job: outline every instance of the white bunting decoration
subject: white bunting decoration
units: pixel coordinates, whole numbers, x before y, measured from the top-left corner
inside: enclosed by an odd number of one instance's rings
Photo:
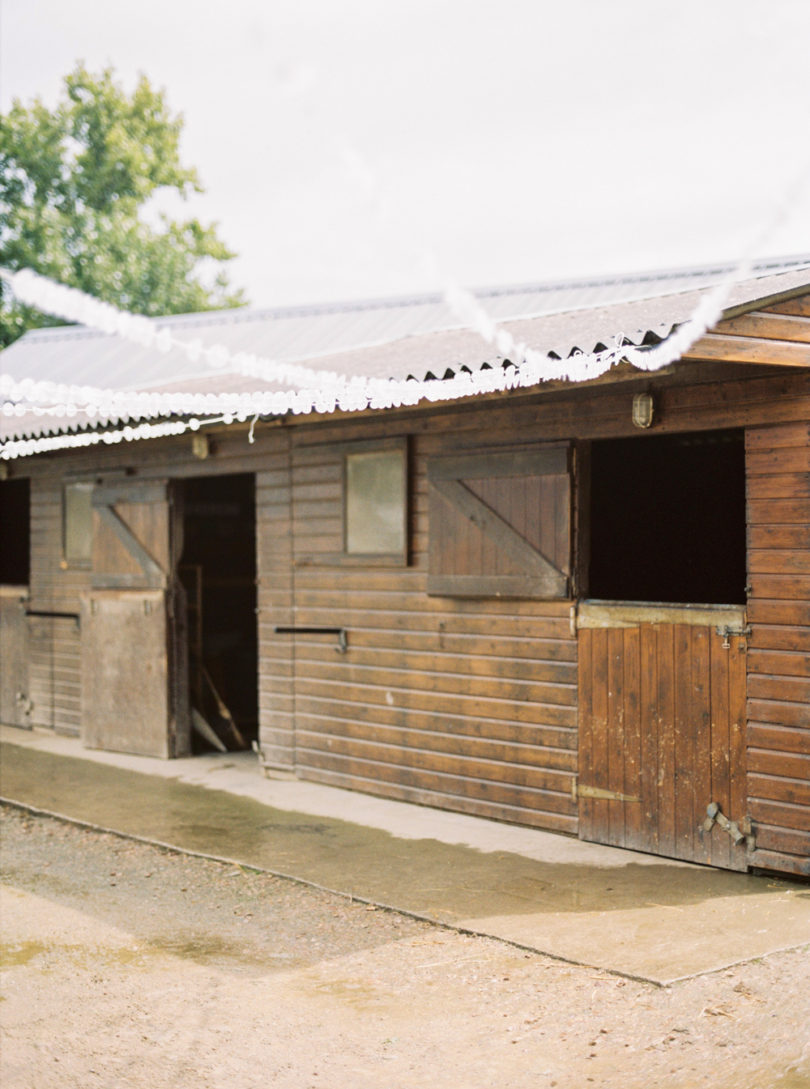
[[[0,268],[0,274],[21,302],[46,312],[160,352],[180,350],[191,363],[203,362],[211,368],[297,389],[231,393],[125,391],[15,378],[0,373],[0,412],[9,418],[31,414],[65,420],[83,416],[101,426],[107,421],[164,419],[170,416],[193,417],[155,425],[144,424],[115,431],[56,435],[37,439],[10,441],[0,447],[0,458],[11,459],[45,451],[177,434],[200,427],[200,422],[232,422],[268,415],[351,412],[447,401],[518,388],[528,389],[547,381],[588,381],[626,359],[641,370],[654,371],[673,363],[721,316],[723,304],[741,271],[727,277],[702,299],[692,318],[654,348],[638,348],[618,342],[611,348],[597,353],[575,353],[562,360],[527,347],[493,321],[473,294],[456,284],[447,284],[443,297],[457,318],[495,348],[505,363],[473,372],[457,372],[451,379],[422,381],[347,377],[334,372],[269,360],[247,352],[232,353],[222,344],[205,345],[199,337],[184,341],[151,319],[125,312],[28,270],[13,273]]]

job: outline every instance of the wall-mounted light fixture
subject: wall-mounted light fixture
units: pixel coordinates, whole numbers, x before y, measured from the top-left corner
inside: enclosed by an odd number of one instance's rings
[[[635,394],[632,404],[632,422],[634,426],[645,429],[652,426],[654,415],[654,402],[652,394],[648,392]]]
[[[202,460],[207,459],[210,453],[210,445],[208,436],[201,434],[193,434],[191,443],[192,453],[195,458]]]

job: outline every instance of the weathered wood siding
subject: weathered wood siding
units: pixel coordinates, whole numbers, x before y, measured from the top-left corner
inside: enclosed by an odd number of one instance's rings
[[[200,461],[192,457],[188,442],[169,441],[66,453],[57,461],[32,459],[25,467],[31,478],[31,549],[29,610],[79,614],[81,595],[92,588],[91,564],[83,566],[62,561],[62,492],[65,479],[120,481],[122,473],[144,481],[256,471],[260,486],[264,473],[271,481],[279,465],[285,473],[287,436],[271,429],[255,450],[248,446],[244,433],[221,435],[217,441],[217,460]],[[80,733],[81,661],[79,627],[73,619],[32,616],[28,620],[30,724],[73,734]],[[291,570],[282,550],[289,536],[289,525],[273,528],[273,550],[263,550],[275,570]],[[263,666],[263,719],[269,730],[275,729],[280,698],[274,682],[270,691]],[[266,505],[261,493],[257,536],[261,542],[274,518],[272,499]],[[266,637],[262,649],[270,655],[275,643]],[[272,610],[265,608],[265,616],[271,618]]]
[[[762,305],[760,309],[749,311],[721,321],[686,353],[684,358],[715,359],[761,364],[776,364],[789,367],[807,367],[810,352],[810,295],[804,295],[780,302]]]
[[[810,873],[810,423],[800,423],[747,431],[748,538],[751,641],[748,657],[748,786],[750,813],[756,824],[755,864],[800,873]]]
[[[30,660],[29,677],[31,707],[30,720],[32,725],[49,727],[63,733],[78,734],[80,726],[80,634],[77,622],[69,617],[30,616],[29,621]],[[62,483],[60,477],[50,475],[31,479],[31,571],[29,609],[34,612],[78,613],[79,593],[89,585],[89,570],[75,567],[62,567]]]
[[[195,462],[184,439],[145,443],[30,460],[32,538],[30,609],[74,612],[90,581],[89,569],[61,566],[61,474],[134,471],[142,480],[253,471],[257,474],[260,740],[266,764],[307,778],[563,831],[576,832],[576,806],[570,789],[577,770],[577,649],[567,601],[450,598],[428,595],[428,459],[498,447],[606,438],[629,434],[631,401],[640,379],[581,389],[559,390],[432,409],[257,426],[254,446],[237,428],[215,435],[215,453],[207,462]],[[810,381],[801,371],[777,373],[730,367],[718,372],[693,366],[654,379],[658,432],[744,427],[748,429],[752,633],[748,702],[751,814],[758,826],[758,865],[795,866],[808,854],[808,739],[807,636],[810,613],[806,563],[810,522],[807,515],[807,468],[799,465],[808,441]],[[342,547],[340,442],[408,435],[411,446],[412,492],[408,567],[380,567],[322,562]],[[77,733],[79,728],[80,661],[78,632],[71,620],[30,619],[32,723]],[[278,635],[274,629],[299,625],[347,628],[349,653],[339,655],[334,635]],[[779,468],[763,468],[757,441],[765,457],[778,455]]]
[[[29,683],[28,623],[25,613],[28,603],[28,585],[0,585],[0,681],[0,723],[24,727],[30,727],[28,699]]]
[[[262,614],[262,632],[272,633],[273,623],[347,629],[349,651],[341,656],[334,635],[272,636],[274,645],[263,643],[262,660],[275,659],[278,714],[272,709],[272,693],[263,701],[262,744],[288,736],[290,705],[294,715],[291,771],[310,779],[570,832],[577,830],[576,807],[570,791],[576,770],[576,646],[567,602],[440,597],[428,595],[428,459],[438,456],[475,454],[481,450],[628,434],[632,387],[610,386],[584,396],[578,391],[518,405],[457,406],[431,413],[335,421],[298,428],[293,441],[291,507],[294,563],[291,578],[279,565],[274,586],[284,604],[273,620]],[[412,454],[410,563],[407,568],[336,565],[333,557],[342,549],[341,442],[409,434]],[[795,420],[810,412],[807,380],[744,372],[725,381],[664,385],[657,395],[661,432],[743,426],[754,420]],[[273,503],[284,510],[288,481],[279,476]]]
[[[363,567],[335,564],[333,557],[342,550],[341,451],[333,444],[299,445],[293,450],[292,512],[295,549],[294,585],[295,625],[347,628],[348,652],[340,655],[335,635],[301,634],[294,636],[295,768],[304,778],[570,832],[577,828],[571,786],[576,767],[576,644],[571,632],[569,602],[470,600],[427,595],[428,533],[427,458],[448,448],[438,436],[416,438],[412,444],[410,564],[406,567]]]
[[[257,595],[259,651],[259,716],[262,759],[266,767],[290,771],[295,765],[293,646],[292,636],[275,634],[275,627],[292,625],[294,602],[293,593],[294,581],[292,531],[292,493],[287,436],[283,436],[280,448],[262,458],[262,466],[256,477],[257,546],[256,551],[258,590]]]
[[[745,743],[745,640],[733,637],[726,641],[713,624],[639,622],[636,626],[587,629],[580,631],[579,698],[580,833],[583,838],[686,860],[745,870],[747,862],[745,844],[734,846],[728,834],[716,823],[709,831],[703,829],[709,803],[717,803],[723,815],[740,825],[746,814]],[[582,783],[624,798],[588,797]]]

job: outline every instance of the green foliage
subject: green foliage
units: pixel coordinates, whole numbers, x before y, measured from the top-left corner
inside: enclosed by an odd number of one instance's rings
[[[157,192],[170,190],[184,199],[202,190],[195,170],[182,166],[178,150],[183,118],[170,116],[161,91],[154,91],[144,76],[129,97],[115,81],[110,68],[95,76],[80,65],[65,80],[62,98],[52,111],[38,99],[26,107],[16,99],[7,114],[0,116],[0,266],[13,270],[29,268],[130,311],[152,316],[243,305],[242,292],[230,290],[223,264],[234,256],[218,238],[214,226],[205,226],[195,219],[176,221],[146,208]],[[8,286],[0,288],[0,347],[7,345],[28,328],[63,323],[17,303]]]

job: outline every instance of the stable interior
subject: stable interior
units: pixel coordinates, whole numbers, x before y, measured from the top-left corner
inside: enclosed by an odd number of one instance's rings
[[[744,441],[742,430],[707,433],[640,437],[592,442],[590,465],[590,538],[589,595],[592,599],[637,602],[744,604],[746,600],[746,534]]]
[[[255,478],[253,473],[191,479],[182,483],[183,543],[179,574],[186,593],[187,607],[190,699],[193,719],[192,748],[196,753],[219,747],[200,725],[200,715],[227,749],[247,748],[258,735],[255,510]]]

